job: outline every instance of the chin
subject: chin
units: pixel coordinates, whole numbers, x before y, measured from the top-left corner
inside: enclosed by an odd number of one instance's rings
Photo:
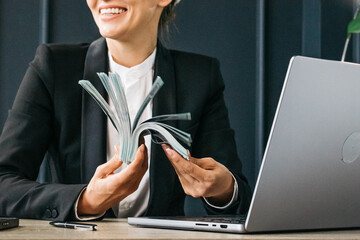
[[[103,38],[104,36],[104,38],[118,41],[123,42],[128,42],[129,39],[130,38],[123,35],[119,35],[121,36],[114,34],[104,34],[100,33]]]
[[[100,29],[100,34],[105,38],[116,39],[120,36],[125,35],[121,32],[107,29]]]

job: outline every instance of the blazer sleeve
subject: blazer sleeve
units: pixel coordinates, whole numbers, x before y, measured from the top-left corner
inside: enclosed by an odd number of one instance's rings
[[[43,45],[38,48],[35,58],[29,66],[21,84],[11,110],[9,110],[8,115],[0,140],[0,216],[9,216],[23,218],[30,218],[54,220],[64,220],[68,217],[79,194],[84,187],[82,184],[77,185],[42,183],[36,182],[40,166],[45,155],[53,139],[53,86],[52,82],[53,66],[53,62],[50,49]]]
[[[245,214],[248,210],[251,198],[251,191],[246,178],[242,172],[242,165],[237,153],[236,144],[234,138],[234,132],[230,126],[227,109],[225,105],[224,96],[223,92],[225,87],[223,81],[220,71],[219,62],[214,58],[211,65],[210,78],[210,83],[208,89],[208,93],[207,104],[205,104],[203,109],[200,123],[194,141],[192,149],[194,156],[210,156],[228,168],[237,180],[238,186],[238,196],[237,201],[233,202],[230,206],[225,209],[216,209],[211,207],[202,199],[205,208],[209,214]]]

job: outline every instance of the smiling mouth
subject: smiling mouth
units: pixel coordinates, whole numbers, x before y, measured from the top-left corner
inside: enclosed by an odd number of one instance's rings
[[[128,10],[125,8],[103,8],[105,9],[101,9],[100,12],[101,15],[107,15],[120,14],[125,12]]]

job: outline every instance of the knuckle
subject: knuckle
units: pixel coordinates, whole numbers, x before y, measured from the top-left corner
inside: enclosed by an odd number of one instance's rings
[[[214,162],[215,160],[214,159],[210,157],[207,157],[203,159],[209,162]]]
[[[103,165],[99,165],[96,169],[96,171],[94,172],[98,173],[103,172],[101,171],[105,168],[104,167]]]
[[[203,159],[206,160],[208,162],[214,162],[215,160],[211,157],[207,157]]]

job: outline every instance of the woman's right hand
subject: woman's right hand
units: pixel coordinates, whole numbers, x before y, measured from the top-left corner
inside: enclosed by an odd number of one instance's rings
[[[132,193],[137,190],[141,180],[148,168],[148,157],[146,145],[142,144],[137,150],[134,161],[125,169],[118,173],[113,172],[120,167],[123,162],[119,160],[119,149],[117,146],[115,156],[109,161],[97,167],[94,175],[90,181],[86,189],[82,193],[79,199],[77,213],[79,216],[92,215],[98,215],[107,211],[110,207],[119,202]]]

